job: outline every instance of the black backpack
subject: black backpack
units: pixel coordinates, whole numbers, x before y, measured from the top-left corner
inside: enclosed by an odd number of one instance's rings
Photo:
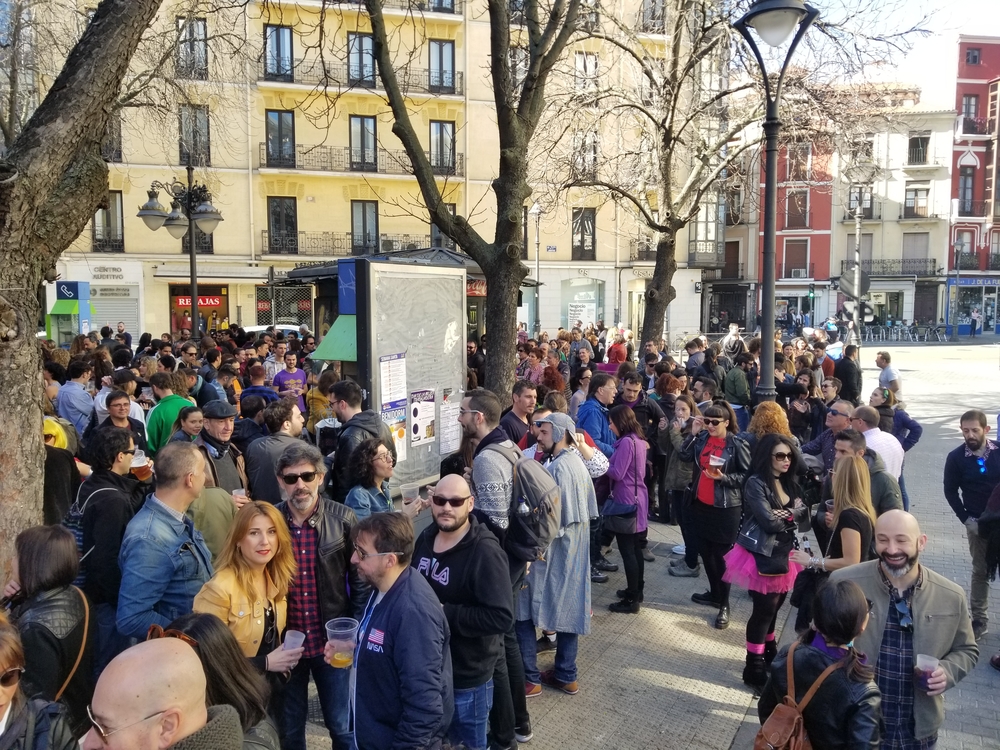
[[[561,499],[559,488],[550,474],[540,463],[532,458],[525,458],[517,447],[510,448],[494,443],[485,448],[503,455],[511,463],[513,471],[513,487],[511,504],[509,510],[509,523],[503,546],[511,557],[527,562],[531,562],[542,559],[551,542],[559,533],[561,517],[560,505]]]

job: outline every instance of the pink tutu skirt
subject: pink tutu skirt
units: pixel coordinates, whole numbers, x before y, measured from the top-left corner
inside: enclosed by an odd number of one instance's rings
[[[792,589],[796,576],[803,567],[789,560],[789,572],[783,575],[773,576],[763,576],[758,573],[755,558],[751,553],[739,545],[734,545],[732,549],[725,555],[726,569],[722,580],[749,590],[767,594],[788,592]]]

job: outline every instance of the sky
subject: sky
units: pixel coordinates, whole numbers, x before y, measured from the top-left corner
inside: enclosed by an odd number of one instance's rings
[[[935,33],[931,36],[917,40],[912,51],[900,62],[893,78],[900,83],[915,83],[922,88],[921,104],[950,109],[955,106],[955,80],[957,69],[957,40],[959,34],[1000,37],[1000,0],[911,0],[915,13],[935,11],[930,27]]]

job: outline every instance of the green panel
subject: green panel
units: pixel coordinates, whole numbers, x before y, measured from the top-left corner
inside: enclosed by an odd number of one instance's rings
[[[74,315],[79,314],[79,300],[71,300],[64,299],[56,301],[49,315]]]
[[[357,315],[339,315],[331,328],[322,340],[313,354],[312,359],[357,362]]]

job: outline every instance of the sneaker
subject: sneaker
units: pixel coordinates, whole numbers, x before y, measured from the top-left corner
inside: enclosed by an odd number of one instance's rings
[[[602,556],[601,556],[593,566],[597,570],[605,572],[617,572],[620,567],[616,564],[612,563]]]
[[[648,548],[642,548],[641,553],[644,561],[649,562],[655,562],[657,558],[655,556]]]
[[[555,640],[550,640],[544,633],[537,641],[536,647],[536,651],[540,653],[557,649]]]
[[[591,581],[594,583],[604,583],[608,582],[609,578],[608,574],[603,573],[595,567],[593,565],[591,568]]]
[[[515,726],[515,738],[518,743],[529,743],[533,737],[533,733],[531,727],[530,722],[525,722],[524,724]]]
[[[988,620],[973,619],[972,624],[975,640],[978,641],[989,632],[988,629]]]
[[[679,557],[670,560],[668,564],[672,567],[684,564],[686,564],[686,560],[685,557]]]
[[[686,548],[684,544],[673,546],[672,550],[672,554],[684,556],[686,552]]]
[[[688,567],[681,558],[681,564],[669,567],[668,575],[679,577],[700,577],[700,564],[692,568]]]
[[[640,605],[638,600],[622,598],[620,601],[609,604],[609,610],[614,613],[629,613],[634,614],[640,612]]]
[[[576,695],[579,691],[578,681],[574,681],[566,683],[557,680],[554,675],[554,670],[548,670],[541,673],[541,680],[542,684],[560,690],[569,695]]]
[[[540,695],[542,691],[541,685],[536,683],[526,682],[525,685],[525,694],[526,698],[534,697]]]

